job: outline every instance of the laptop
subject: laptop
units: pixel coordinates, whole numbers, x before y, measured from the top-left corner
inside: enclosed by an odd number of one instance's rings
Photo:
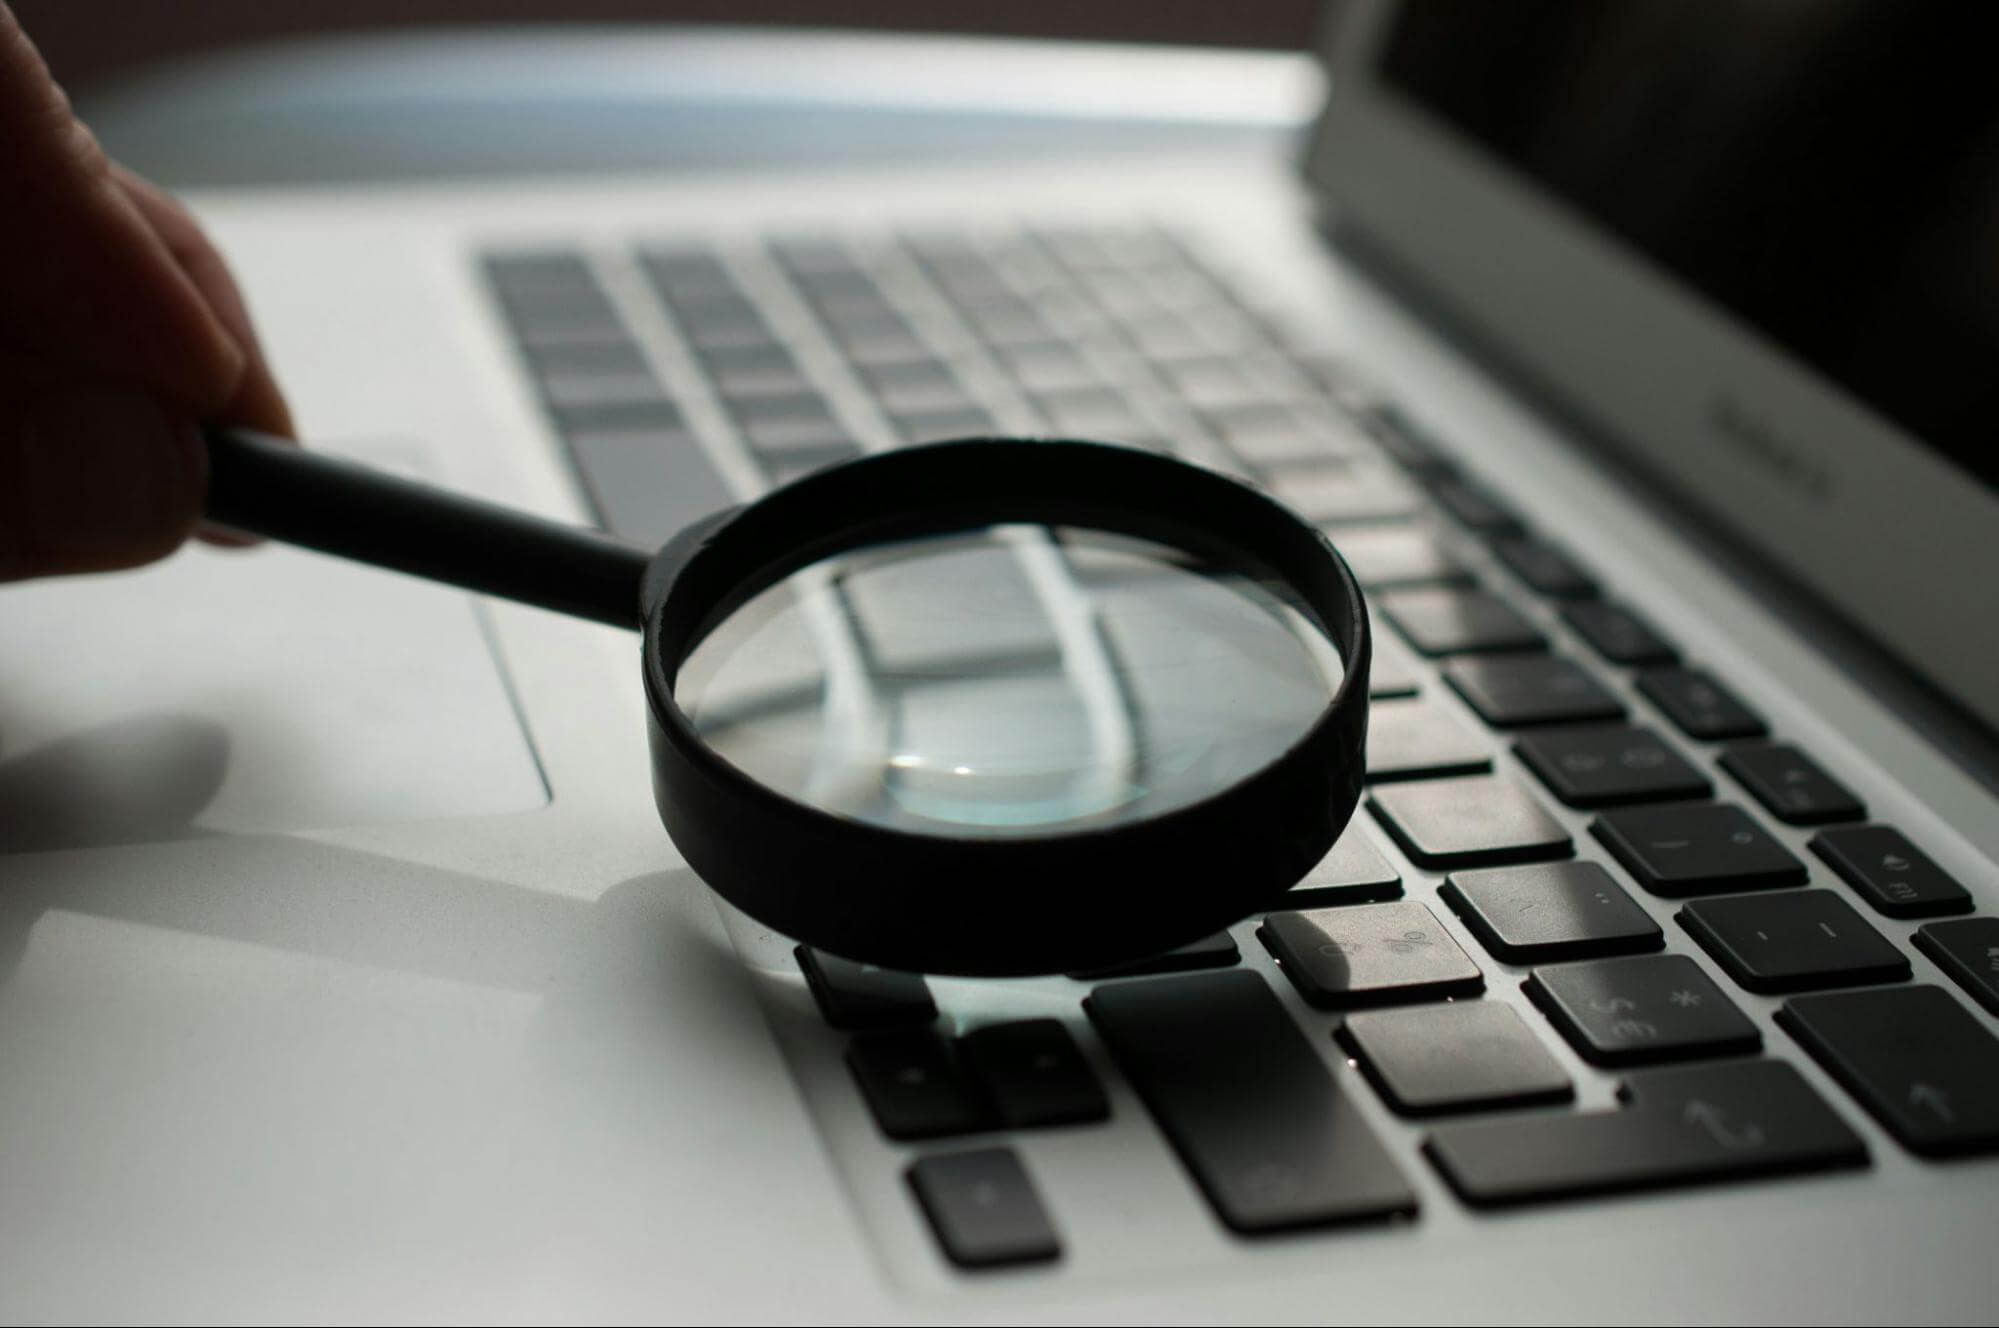
[[[827,462],[935,437],[1076,434],[1168,451],[1262,484],[1329,532],[1367,588],[1378,643],[1365,807],[1290,899],[1209,939],[1110,973],[987,982],[875,971],[800,947],[721,905],[676,857],[652,809],[632,636],[287,549],[187,550],[155,569],[0,590],[0,1312],[13,1319],[1386,1320],[1991,1319],[1990,1217],[1999,1198],[1999,634],[1999,476],[1991,443],[1993,115],[1971,75],[1979,13],[1933,6],[1452,5],[1358,4],[1322,38],[1332,93],[1294,171],[1199,150],[1145,160],[742,172],[705,179],[212,194],[194,200],[236,266],[314,445],[642,542]]]

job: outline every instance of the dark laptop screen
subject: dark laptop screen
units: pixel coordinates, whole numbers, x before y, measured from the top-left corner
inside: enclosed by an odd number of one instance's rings
[[[1381,57],[1388,85],[1529,176],[1988,484],[1999,488],[1999,105],[1990,73],[1999,44],[1999,6],[1972,0],[1816,0],[1806,4],[1761,0],[1413,0],[1402,8]]]

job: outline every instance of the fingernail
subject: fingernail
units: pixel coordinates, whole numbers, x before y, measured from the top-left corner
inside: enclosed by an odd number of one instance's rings
[[[111,392],[52,396],[28,404],[21,441],[19,509],[27,544],[49,553],[135,559],[166,552],[192,528],[200,495],[195,492],[199,442],[192,428],[146,395]]]

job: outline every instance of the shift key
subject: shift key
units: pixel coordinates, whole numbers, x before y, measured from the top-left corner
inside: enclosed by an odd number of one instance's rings
[[[1743,1060],[1634,1073],[1620,1086],[1618,1110],[1529,1114],[1438,1128],[1425,1143],[1425,1151],[1463,1198],[1481,1206],[1535,1202],[1584,1194],[1696,1184],[1772,1174],[1860,1166],[1868,1161],[1864,1143],[1789,1064],[1773,1060]]]
[[[1244,1234],[1414,1214],[1418,1200],[1408,1182],[1259,974],[1239,970],[1177,979],[1111,984],[1094,989],[1084,1006],[1114,1058],[1225,1225]]]

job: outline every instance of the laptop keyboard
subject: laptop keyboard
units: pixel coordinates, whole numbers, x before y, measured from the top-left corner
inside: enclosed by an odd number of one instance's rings
[[[921,976],[882,972],[799,947],[798,967],[882,1135],[906,1142],[908,1191],[948,1259],[970,1269],[1058,1258],[1061,1227],[1013,1145],[1016,1131],[1101,1129],[1112,1100],[1077,1039],[1097,1038],[1222,1225],[1241,1234],[1421,1216],[1411,1169],[1432,1166],[1463,1203],[1486,1207],[1870,1164],[1868,1146],[1842,1119],[1857,1105],[1908,1151],[1929,1158],[1999,1150],[1999,1042],[1964,997],[1999,1013],[1999,919],[1968,914],[1972,896],[1895,826],[1872,823],[1848,779],[1769,726],[1750,700],[1681,651],[1558,540],[1531,528],[1457,456],[1340,360],[1301,344],[1237,293],[1176,234],[1138,226],[636,245],[626,252],[495,251],[482,268],[549,420],[607,529],[655,545],[694,518],[825,465],[914,442],[990,433],[1088,437],[1177,454],[1258,482],[1330,532],[1367,590],[1378,631],[1366,809],[1281,911],[1123,970],[1065,978],[1086,1017],[964,1025]],[[1579,1110],[1555,1043],[1616,1078],[1617,1107]],[[1381,1136],[1349,1095],[1365,1091],[1428,1127],[1417,1156]],[[1775,993],[1786,1045],[1770,1045],[1742,1002]],[[1794,1067],[1807,1056],[1850,1096],[1831,1101]],[[1807,862],[1768,826],[1815,826]],[[1264,973],[1337,1017],[1301,1017]],[[1590,813],[1584,838],[1548,811],[1553,804]],[[1670,936],[1639,899],[1676,901]],[[1333,1072],[1327,1056],[1351,1056],[1369,1087]],[[1504,983],[1525,990],[1522,1008],[1481,996]],[[1918,953],[1950,984],[1914,980]]]

